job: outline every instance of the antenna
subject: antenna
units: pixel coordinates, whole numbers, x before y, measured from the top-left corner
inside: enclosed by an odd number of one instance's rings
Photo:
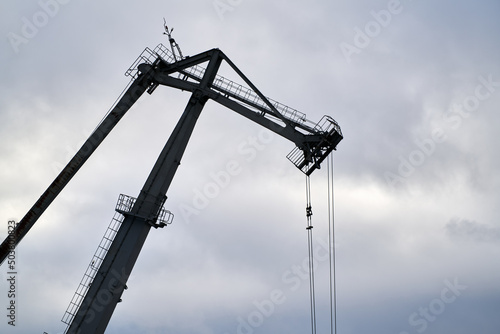
[[[171,35],[174,29],[174,28],[169,29],[167,25],[166,20],[167,19],[163,18],[164,22],[164,27],[165,31],[163,34],[168,36],[171,48],[175,61],[180,60],[182,60],[184,57],[181,51],[180,46],[176,43],[175,39]],[[178,55],[177,55],[175,50],[177,50]],[[180,57],[179,58],[179,59],[176,58]]]

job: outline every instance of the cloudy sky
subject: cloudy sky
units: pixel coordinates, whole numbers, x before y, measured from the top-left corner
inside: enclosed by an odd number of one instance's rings
[[[9,218],[19,221],[89,135],[129,81],[123,74],[145,48],[168,42],[161,31],[165,16],[184,55],[193,55],[215,47],[224,51],[265,95],[301,111],[316,122],[326,113],[339,121],[345,137],[335,154],[335,210],[338,333],[409,334],[420,333],[497,334],[500,326],[500,216],[499,203],[500,159],[497,149],[500,99],[500,4],[497,0],[267,1],[232,0],[178,1],[107,1],[94,4],[80,0],[1,1],[0,7],[0,237],[5,238]],[[171,227],[152,230],[106,333],[201,333],[205,334],[310,333],[308,280],[302,267],[307,256],[305,178],[285,157],[294,145],[213,102],[207,102],[168,195],[167,207],[176,217]],[[62,333],[66,326],[60,321],[114,212],[114,206],[120,192],[136,197],[186,103],[190,94],[161,86],[152,94],[142,97],[17,247],[17,312],[15,328],[7,324],[7,268],[1,266],[0,333]],[[329,332],[328,262],[325,258],[327,234],[327,166],[311,175],[316,261],[317,319],[318,333]],[[234,160],[242,168],[195,214],[186,214],[185,208],[195,206],[196,195]],[[241,154],[240,146],[254,148],[252,154]]]

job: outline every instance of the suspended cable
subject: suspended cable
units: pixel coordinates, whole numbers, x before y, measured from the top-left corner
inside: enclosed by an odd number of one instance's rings
[[[315,297],[314,274],[314,261],[313,242],[312,231],[313,227],[312,222],[312,211],[311,200],[310,181],[310,177],[306,175],[306,206],[307,228],[306,226],[308,241],[308,249],[309,269],[310,291],[310,297],[311,319],[311,326],[312,334],[316,334],[316,325],[315,302]]]
[[[335,241],[335,231],[334,208],[334,167],[333,152],[327,160],[328,178],[328,209],[329,231],[329,247],[330,277],[330,324],[331,334],[337,333],[337,304],[336,281],[336,264]]]

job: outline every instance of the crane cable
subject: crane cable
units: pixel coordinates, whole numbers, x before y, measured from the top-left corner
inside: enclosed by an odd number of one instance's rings
[[[336,281],[336,268],[335,235],[334,204],[334,161],[332,153],[327,160],[328,197],[328,233],[329,255],[329,288],[330,310],[330,330],[331,334],[337,333],[337,304]],[[306,207],[308,247],[309,273],[310,289],[311,328],[312,334],[316,334],[315,280],[314,275],[314,257],[313,238],[312,231],[313,227],[312,222],[312,214],[310,177],[306,175]]]
[[[334,209],[334,165],[333,152],[327,160],[328,180],[328,208],[329,230],[329,245],[330,285],[330,324],[331,334],[337,333],[337,304],[336,281],[336,264],[335,241],[335,232]]]
[[[310,182],[310,178],[308,174],[306,177],[306,206],[307,228],[306,226],[308,241],[308,247],[309,269],[310,293],[311,322],[312,334],[316,334],[316,322],[315,297],[314,274],[314,258],[313,245],[312,228],[313,230],[312,221],[312,212],[311,199]]]

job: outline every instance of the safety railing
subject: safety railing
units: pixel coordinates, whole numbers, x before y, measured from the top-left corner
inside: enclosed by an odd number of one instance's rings
[[[268,114],[276,116],[272,110],[260,96],[252,89],[237,83],[222,76],[217,75],[213,82],[212,87],[224,95],[234,97],[252,106],[256,106],[265,110]],[[147,47],[124,74],[135,79],[138,75],[138,65],[142,63],[152,64],[159,56],[168,63],[174,63],[175,59],[171,51],[161,43],[152,50]],[[305,114],[299,111],[272,99],[266,97],[275,109],[284,117],[292,122],[304,125],[314,126],[314,123],[308,121]],[[182,70],[180,75],[184,74],[199,81],[202,79],[206,69],[198,64]]]
[[[94,254],[90,263],[66,311],[61,320],[63,323],[67,324],[66,332],[79,309],[104,259],[123,221],[124,217],[121,213],[116,212],[109,225],[97,249]]]

